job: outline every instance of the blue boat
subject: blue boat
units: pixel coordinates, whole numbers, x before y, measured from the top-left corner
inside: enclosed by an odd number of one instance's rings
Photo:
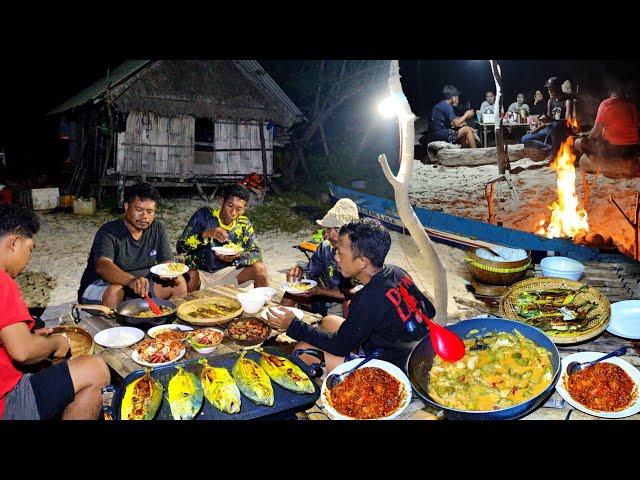
[[[530,250],[535,262],[552,252],[556,255],[572,258],[582,262],[587,261],[595,261],[609,263],[636,263],[633,259],[619,253],[604,253],[590,247],[574,244],[570,239],[548,238],[531,233],[452,215],[419,207],[413,206],[414,211],[424,227],[431,240],[464,249],[500,245],[511,248]],[[408,234],[397,212],[395,201],[371,195],[328,183],[328,188],[333,199],[350,198],[357,204],[360,214],[380,220],[387,228]]]

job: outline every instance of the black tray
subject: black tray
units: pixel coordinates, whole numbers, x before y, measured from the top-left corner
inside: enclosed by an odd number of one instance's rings
[[[302,411],[311,407],[316,401],[320,394],[320,387],[314,382],[315,392],[311,394],[297,394],[285,389],[271,380],[274,391],[274,404],[270,407],[256,404],[241,393],[241,407],[240,412],[232,414],[224,413],[212,406],[210,402],[205,398],[200,413],[196,416],[195,420],[246,420],[259,418],[287,411]],[[168,400],[166,398],[169,381],[177,371],[177,366],[182,366],[185,370],[194,374],[198,377],[203,366],[198,363],[198,358],[165,366],[154,368],[151,375],[163,384],[164,389],[161,407],[154,420],[173,420]],[[121,401],[127,386],[145,373],[144,368],[131,373],[125,378],[121,387],[114,397],[112,407],[114,418],[120,420],[121,406]],[[239,356],[238,352],[212,357],[206,355],[210,367],[226,367],[230,373]],[[297,365],[311,377],[309,367],[298,359],[290,359]],[[246,356],[259,364],[260,354],[250,349]],[[280,356],[286,356],[279,349],[272,347],[264,347],[264,351]]]

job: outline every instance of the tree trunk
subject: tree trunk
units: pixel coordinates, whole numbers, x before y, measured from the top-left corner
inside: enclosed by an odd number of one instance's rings
[[[491,66],[496,88],[496,92],[495,127],[495,132],[497,155],[498,170],[501,175],[510,170],[509,159],[504,139],[504,135],[502,127],[502,120],[501,113],[503,109],[502,86],[502,80],[500,67],[495,60],[490,60],[490,64]]]
[[[428,154],[431,162],[437,164],[450,167],[463,166],[471,167],[485,165],[494,165],[498,160],[498,156],[496,148],[490,147],[486,148],[466,149],[445,148],[441,149],[431,148],[428,147]],[[530,148],[525,148],[523,144],[507,145],[509,155],[514,156],[514,162],[523,158],[531,158],[534,160],[544,160],[545,155],[542,151]]]
[[[414,150],[414,127],[415,117],[403,92],[399,72],[399,61],[393,60],[390,65],[389,89],[392,96],[398,99],[400,108],[399,119],[401,150],[400,165],[398,174],[394,176],[384,154],[379,156],[379,161],[385,176],[393,188],[398,213],[403,223],[407,228],[416,243],[434,281],[434,300],[436,311],[434,320],[441,325],[446,324],[447,320],[448,294],[446,273],[439,259],[434,246],[409,202],[408,191],[413,164]]]

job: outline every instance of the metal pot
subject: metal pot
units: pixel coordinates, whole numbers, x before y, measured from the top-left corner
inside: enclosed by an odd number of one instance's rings
[[[553,371],[553,379],[548,387],[536,396],[520,404],[511,407],[490,411],[472,411],[453,409],[442,405],[433,400],[428,393],[429,374],[435,354],[428,334],[414,347],[407,361],[406,370],[413,388],[419,396],[432,406],[444,410],[447,418],[467,420],[505,420],[523,417],[541,405],[552,392],[559,377],[560,371],[560,356],[556,346],[543,332],[525,324],[500,318],[474,318],[446,327],[462,338],[469,338],[486,334],[490,332],[504,332],[511,333],[516,329],[524,336],[550,352]],[[469,336],[471,330],[480,331]]]
[[[154,298],[153,301],[160,307],[167,307],[172,309],[170,313],[155,317],[136,317],[135,315],[142,311],[149,310],[149,305],[145,299],[140,298],[123,301],[113,310],[109,307],[102,305],[89,305],[77,304],[72,307],[72,315],[77,324],[80,322],[80,316],[78,310],[92,311],[113,318],[122,323],[133,326],[153,326],[162,325],[168,323],[175,318],[177,308],[175,304],[167,300],[158,299]]]

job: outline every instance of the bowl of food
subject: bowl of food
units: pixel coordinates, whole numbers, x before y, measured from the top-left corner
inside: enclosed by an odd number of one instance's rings
[[[276,293],[276,289],[271,287],[259,287],[253,289],[252,292],[264,295],[266,299],[266,301],[270,301]]]
[[[271,330],[268,324],[261,320],[254,318],[240,318],[231,321],[227,327],[227,335],[236,343],[243,346],[256,346],[262,344],[269,336]]]
[[[326,378],[323,383],[321,391],[322,402],[330,418],[337,420],[390,420],[400,415],[410,403],[412,396],[411,384],[405,374],[396,366],[388,362],[374,359],[348,376],[331,390],[326,386]],[[363,359],[356,359],[344,363],[332,370],[331,374],[338,374],[343,373],[356,366]]]
[[[187,339],[188,343],[200,354],[208,354],[214,351],[218,345],[222,342],[224,335],[224,331],[214,328],[204,328],[202,329],[194,330],[188,334]]]
[[[540,263],[543,276],[548,277],[562,278],[571,280],[578,281],[584,272],[585,266],[579,261],[566,257],[552,256],[554,257],[545,257]]]
[[[251,314],[256,313],[263,307],[267,300],[264,294],[252,291],[246,292],[237,293],[236,297],[242,306],[244,311]]]
[[[557,347],[543,332],[533,327],[513,321],[499,318],[474,318],[446,327],[462,338],[465,344],[465,356],[457,362],[446,362],[435,354],[428,334],[412,350],[407,362],[408,377],[416,393],[432,406],[445,411],[446,417],[453,419],[478,420],[503,420],[521,418],[540,406],[552,392],[559,378],[560,366],[560,357]]]
[[[531,263],[531,257],[525,250],[519,249],[513,249],[499,246],[495,246],[491,249],[499,255],[495,255],[485,248],[479,248],[467,252],[465,259],[468,265],[471,275],[479,282],[491,285],[510,285],[522,279]]]

